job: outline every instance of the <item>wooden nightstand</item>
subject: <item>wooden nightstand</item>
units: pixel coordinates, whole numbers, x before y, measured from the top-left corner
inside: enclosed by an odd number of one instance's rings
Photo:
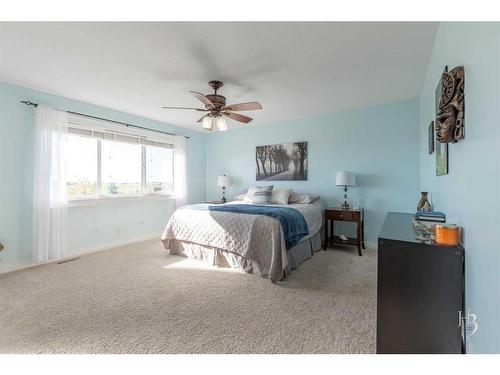
[[[220,200],[216,200],[214,201],[207,201],[204,203],[211,204],[223,204],[228,202],[224,202]]]
[[[325,209],[324,222],[325,237],[324,250],[326,250],[329,244],[337,243],[357,245],[359,256],[362,256],[361,248],[365,249],[364,238],[364,213],[363,209],[352,210],[354,209],[331,208]],[[340,238],[334,235],[334,221],[355,222],[357,225],[357,234],[356,238],[350,238],[346,241],[341,240]]]

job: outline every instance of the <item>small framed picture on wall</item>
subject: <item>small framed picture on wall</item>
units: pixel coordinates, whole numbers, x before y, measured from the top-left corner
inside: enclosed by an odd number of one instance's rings
[[[440,142],[436,140],[436,176],[442,176],[448,174],[448,144],[446,143],[440,143]]]
[[[434,121],[431,121],[431,122],[428,128],[428,154],[432,154],[433,153],[435,148],[434,135]]]

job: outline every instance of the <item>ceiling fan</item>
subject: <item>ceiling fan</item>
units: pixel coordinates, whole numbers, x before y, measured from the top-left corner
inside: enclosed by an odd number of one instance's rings
[[[175,107],[161,107],[167,109],[185,109],[194,110],[207,113],[196,122],[202,123],[203,128],[209,131],[213,130],[215,125],[219,131],[224,131],[228,129],[226,121],[224,117],[246,124],[253,120],[251,118],[234,112],[238,111],[259,110],[263,108],[259,102],[250,102],[226,105],[226,99],[223,95],[218,95],[217,92],[224,84],[220,81],[212,80],[207,83],[214,89],[214,94],[205,95],[201,93],[193,91],[189,91],[193,96],[202,102],[206,108]]]

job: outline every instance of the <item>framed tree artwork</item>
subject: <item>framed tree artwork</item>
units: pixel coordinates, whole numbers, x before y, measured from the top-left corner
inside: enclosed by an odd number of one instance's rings
[[[256,180],[280,181],[291,180],[307,180],[308,164],[307,154],[308,152],[308,146],[307,142],[296,142],[294,143],[279,144],[260,146],[256,146]]]

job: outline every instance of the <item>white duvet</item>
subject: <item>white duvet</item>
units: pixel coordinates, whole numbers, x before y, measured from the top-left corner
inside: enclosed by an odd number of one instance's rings
[[[176,210],[169,221],[162,236],[162,240],[166,249],[170,249],[170,240],[175,240],[189,242],[220,249],[231,252],[257,263],[261,274],[268,277],[274,282],[280,280],[287,263],[285,242],[279,221],[268,216],[192,209],[187,206]],[[324,208],[324,203],[320,200],[310,204],[297,204],[283,205],[299,210],[303,215],[308,226],[310,234],[300,241],[304,241],[319,231],[322,225],[322,215]],[[226,204],[244,204],[244,201],[234,201]]]

